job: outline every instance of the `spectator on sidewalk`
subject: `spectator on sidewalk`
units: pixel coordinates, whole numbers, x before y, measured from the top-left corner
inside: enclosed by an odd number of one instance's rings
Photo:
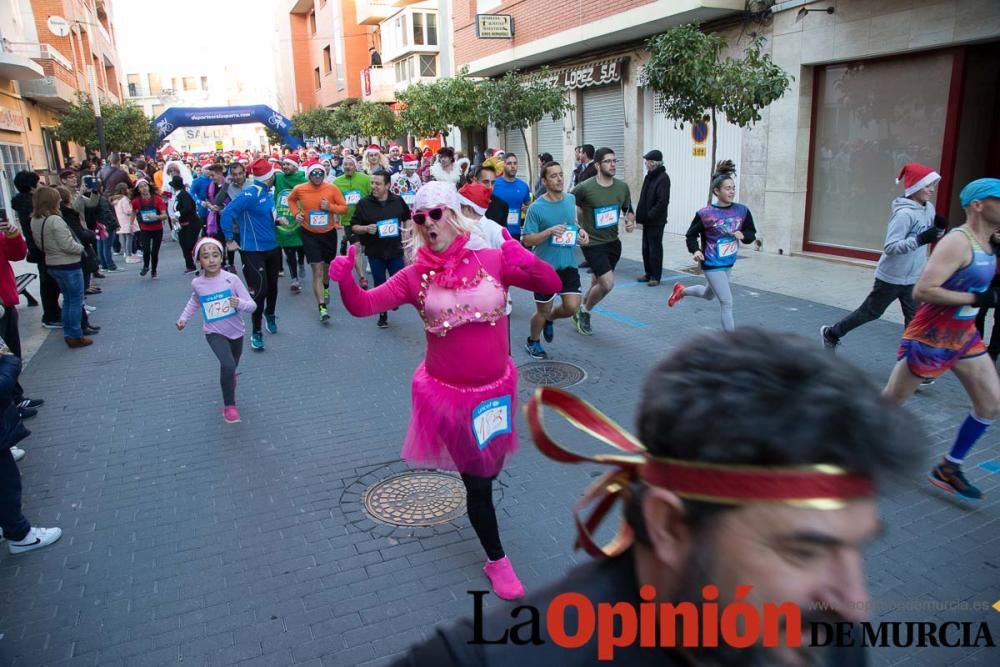
[[[0,319],[0,336],[8,345],[13,354],[20,358],[22,354],[18,324],[18,307],[20,299],[17,289],[13,269],[10,262],[24,259],[27,252],[25,237],[14,222],[2,222],[0,226],[0,304],[2,304]],[[45,401],[25,398],[21,384],[15,383],[13,398],[19,409],[22,417],[26,419],[35,416],[37,409]]]
[[[638,278],[638,282],[643,282],[652,287],[659,285],[662,278],[663,250],[662,241],[667,218],[670,193],[670,180],[663,165],[663,157],[661,151],[653,149],[644,155],[646,171],[636,211],[636,222],[643,227],[642,242],[642,251],[644,274]]]
[[[25,454],[16,447],[17,443],[31,433],[23,425],[17,408],[15,394],[18,386],[18,379],[22,366],[21,361],[4,342],[0,340],[0,528],[8,543],[10,554],[18,554],[44,547],[57,541],[62,535],[61,529],[33,527],[22,513],[21,496],[22,487],[20,473],[14,457],[16,452],[19,459]]]
[[[15,174],[14,183],[17,192],[11,200],[12,207],[15,211],[29,249],[28,261],[34,261],[38,268],[40,298],[42,306],[42,327],[53,329],[61,328],[61,310],[59,302],[59,286],[46,269],[43,253],[35,245],[30,230],[30,223],[32,212],[32,195],[39,184],[40,178],[35,172],[22,171]]]

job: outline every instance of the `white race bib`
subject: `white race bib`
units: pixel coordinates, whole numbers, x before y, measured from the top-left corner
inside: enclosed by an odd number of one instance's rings
[[[412,192],[407,192],[402,194],[402,198],[408,207],[412,207],[416,197],[416,193]]]
[[[396,217],[391,219],[381,220],[376,223],[377,229],[377,234],[379,238],[394,238],[400,236],[400,228],[399,221]]]
[[[357,205],[360,200],[361,196],[361,192],[358,190],[353,190],[345,192],[345,200],[348,205]]]
[[[724,237],[717,242],[717,249],[719,258],[726,258],[737,254],[738,250],[738,241],[733,237]]]
[[[617,226],[619,221],[619,206],[607,206],[594,209],[595,228],[603,229]]]
[[[279,196],[279,206],[286,208],[288,207],[288,200],[290,191],[286,190],[281,192]]]
[[[484,449],[493,437],[511,432],[511,423],[510,419],[511,407],[511,397],[509,395],[485,401],[473,409],[472,418],[472,425],[479,449]]]
[[[224,291],[201,296],[199,298],[202,308],[204,319],[206,323],[212,322],[227,318],[236,315],[238,311],[230,304],[230,298],[234,296],[231,290],[224,290]]]
[[[151,223],[157,222],[159,214],[156,210],[142,210],[141,213],[141,218],[144,222]]]
[[[513,227],[518,226],[520,221],[520,211],[512,211],[508,213],[507,221],[507,225]]]
[[[552,236],[551,239],[552,245],[561,246],[576,246],[578,232],[576,225],[567,225],[565,230],[562,234]]]
[[[309,211],[308,218],[308,227],[326,227],[329,223],[329,212],[322,210],[315,210],[313,211]]]
[[[963,320],[970,319],[974,319],[978,315],[979,307],[972,305],[967,305],[962,307],[955,313],[954,318]]]

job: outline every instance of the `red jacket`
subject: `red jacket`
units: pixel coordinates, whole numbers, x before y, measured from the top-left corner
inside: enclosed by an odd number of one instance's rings
[[[12,237],[0,234],[0,259],[5,260],[0,262],[0,299],[5,307],[16,307],[19,303],[19,296],[16,288],[15,277],[10,262],[22,260],[26,257],[27,249],[26,242],[22,234],[18,233]]]

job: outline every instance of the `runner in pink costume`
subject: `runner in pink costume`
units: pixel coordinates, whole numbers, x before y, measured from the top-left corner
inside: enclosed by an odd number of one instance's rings
[[[492,483],[518,445],[513,423],[517,407],[517,368],[508,353],[508,330],[505,313],[507,288],[512,285],[530,291],[557,291],[561,281],[551,266],[509,238],[500,249],[471,250],[466,246],[473,221],[462,218],[456,188],[450,183],[430,182],[417,192],[407,241],[415,261],[376,289],[363,291],[352,278],[354,248],[330,264],[330,278],[338,283],[345,308],[357,318],[374,315],[408,303],[416,307],[424,322],[428,348],[423,362],[416,369],[412,384],[412,415],[402,454],[410,466],[452,469],[460,472],[467,491],[468,516],[489,558],[484,569],[497,595],[507,600],[522,597],[525,591],[501,545],[492,495]]]

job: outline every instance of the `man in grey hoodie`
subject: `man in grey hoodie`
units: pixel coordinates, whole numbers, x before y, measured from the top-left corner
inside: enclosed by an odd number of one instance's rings
[[[943,218],[937,217],[931,199],[941,178],[933,169],[911,162],[903,167],[897,182],[904,181],[904,196],[894,199],[882,256],[877,264],[873,289],[860,307],[832,326],[822,326],[820,332],[824,347],[831,350],[840,344],[841,338],[854,329],[880,317],[892,302],[898,299],[907,325],[918,309],[911,292],[927,261],[929,244],[937,240],[948,223]]]

